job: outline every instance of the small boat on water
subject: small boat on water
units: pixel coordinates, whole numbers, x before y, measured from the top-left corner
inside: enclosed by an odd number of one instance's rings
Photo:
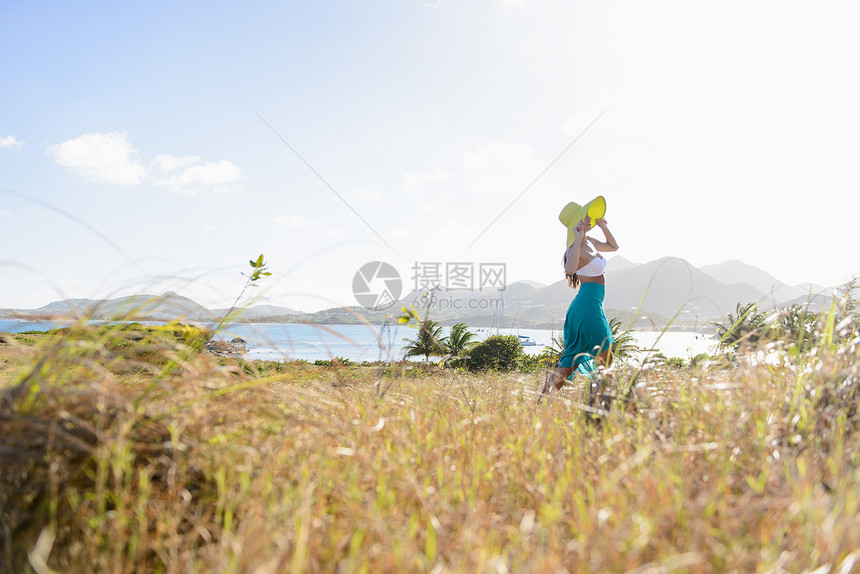
[[[537,344],[531,337],[524,335],[517,335],[521,345],[524,347],[529,346],[536,346]]]

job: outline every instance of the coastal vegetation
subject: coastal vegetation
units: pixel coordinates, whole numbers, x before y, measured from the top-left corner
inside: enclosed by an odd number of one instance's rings
[[[537,407],[547,364],[496,364],[474,371],[445,363],[446,349],[436,362],[383,363],[246,361],[207,352],[206,334],[176,323],[168,328],[75,325],[69,329],[1,338],[0,362],[0,571],[311,572],[775,571],[849,571],[860,558],[860,340],[856,318],[841,301],[830,312],[810,319],[791,313],[766,319],[757,341],[745,335],[724,346],[724,354],[685,363],[651,360],[639,366],[622,361],[593,380],[581,377]],[[739,306],[729,327],[752,315]],[[509,346],[501,337],[494,356],[504,356]]]

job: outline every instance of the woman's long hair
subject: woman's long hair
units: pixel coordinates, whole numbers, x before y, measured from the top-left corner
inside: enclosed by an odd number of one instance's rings
[[[576,289],[580,282],[577,274],[575,273],[573,274],[566,274],[565,276],[568,282],[568,286],[572,289]],[[567,257],[566,252],[563,257],[563,266],[565,266],[567,262]]]

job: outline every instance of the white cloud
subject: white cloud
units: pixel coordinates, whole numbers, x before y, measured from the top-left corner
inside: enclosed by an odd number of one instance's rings
[[[15,136],[11,135],[4,137],[0,137],[0,148],[7,147],[15,147],[20,148],[24,146],[24,141],[18,140]]]
[[[191,166],[199,162],[200,158],[196,156],[189,156],[179,157],[163,154],[155,157],[152,163],[156,167],[162,171],[172,171],[177,169]]]
[[[475,152],[466,152],[463,163],[463,171],[472,181],[472,185],[468,188],[471,192],[479,194],[494,194],[519,192],[535,178],[545,167],[533,157],[533,149],[527,145],[502,142],[494,142],[480,148]]]
[[[132,157],[137,153],[128,141],[125,132],[100,133],[94,132],[48,147],[47,151],[57,164],[69,168],[83,176],[102,183],[125,184],[139,184],[146,175],[146,169]]]
[[[135,159],[137,152],[127,140],[127,132],[117,132],[107,133],[89,133],[56,145],[48,146],[47,151],[57,164],[67,167],[79,174],[98,182],[120,184],[137,184],[148,180],[175,193],[196,194],[202,192],[226,193],[243,191],[240,182],[245,179],[239,167],[227,160],[201,163],[201,158],[197,156],[175,156],[167,154],[157,154],[151,163],[153,169],[162,173],[157,177]]]
[[[164,179],[156,180],[156,184],[167,188],[172,192],[177,193],[195,194],[208,191],[219,193],[235,192],[243,190],[239,184],[244,178],[239,167],[227,160],[222,160],[218,162],[208,162],[201,165],[193,165],[184,169],[180,174]]]

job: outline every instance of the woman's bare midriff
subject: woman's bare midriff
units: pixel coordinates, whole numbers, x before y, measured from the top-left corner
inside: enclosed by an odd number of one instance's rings
[[[578,276],[580,283],[597,283],[605,286],[605,275],[601,275],[596,277],[590,277]]]

